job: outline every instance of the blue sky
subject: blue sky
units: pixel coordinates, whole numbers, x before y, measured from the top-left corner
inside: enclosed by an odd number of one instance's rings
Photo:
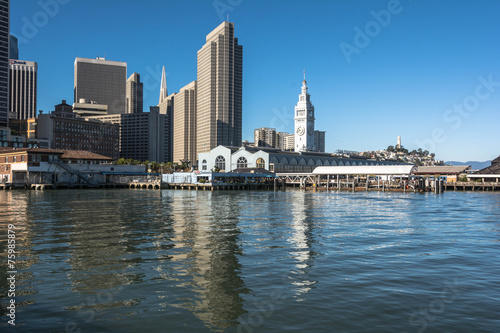
[[[196,54],[205,41],[205,36],[226,18],[235,23],[235,34],[243,48],[243,138],[253,142],[253,129],[260,127],[274,127],[282,131],[293,132],[293,109],[297,100],[305,67],[311,99],[316,109],[316,129],[326,130],[326,150],[332,152],[338,149],[361,151],[381,149],[396,143],[397,136],[401,135],[403,145],[410,150],[421,147],[436,153],[436,158],[446,160],[487,160],[499,156],[500,130],[500,20],[500,1],[492,0],[369,0],[314,0],[310,1],[212,0],[11,0],[11,33],[19,38],[20,59],[39,62],[38,109],[48,112],[63,99],[73,103],[73,67],[76,56],[128,62],[128,75],[138,71],[144,84],[144,109],[158,103],[162,65],[166,67],[169,94],[196,79]]]

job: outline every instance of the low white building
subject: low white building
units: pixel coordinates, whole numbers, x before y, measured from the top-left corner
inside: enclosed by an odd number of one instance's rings
[[[336,156],[328,153],[283,151],[279,149],[263,148],[219,146],[206,153],[200,153],[198,156],[198,168],[201,172],[214,171],[223,171],[228,172],[240,169],[252,168],[263,169],[277,173],[281,173],[312,172],[317,166],[345,166],[368,165],[406,165],[406,163],[387,161],[379,161],[362,158],[348,158]]]

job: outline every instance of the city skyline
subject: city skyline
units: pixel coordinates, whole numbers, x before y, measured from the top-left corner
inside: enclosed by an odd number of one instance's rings
[[[487,147],[500,141],[500,135],[494,126],[500,119],[500,75],[499,46],[492,42],[500,30],[494,16],[500,8],[500,4],[494,1],[472,2],[432,1],[356,1],[348,2],[314,1],[305,6],[300,2],[267,2],[223,1],[153,2],[144,9],[140,1],[121,2],[118,10],[112,1],[101,3],[52,0],[41,3],[21,0],[11,4],[11,33],[19,39],[19,59],[39,62],[38,108],[47,113],[62,99],[72,100],[73,64],[76,57],[94,58],[98,56],[128,64],[127,78],[134,72],[139,73],[144,84],[144,109],[157,104],[162,65],[166,67],[168,85],[174,93],[196,78],[196,53],[204,43],[206,34],[228,18],[235,24],[235,34],[245,49],[243,64],[243,140],[252,140],[254,128],[272,127],[280,131],[293,133],[293,110],[305,66],[309,89],[314,98],[318,124],[327,132],[326,151],[333,152],[338,149],[358,150],[376,150],[395,144],[395,137],[402,136],[402,145],[410,150],[420,147],[436,153],[436,158],[444,160],[491,160],[499,154]],[[186,12],[194,5],[197,10],[191,17],[179,15],[166,22],[160,19],[165,11]],[[131,17],[145,23],[129,25]],[[92,17],[93,25],[89,25],[82,17]],[[161,38],[161,45],[155,42]]]

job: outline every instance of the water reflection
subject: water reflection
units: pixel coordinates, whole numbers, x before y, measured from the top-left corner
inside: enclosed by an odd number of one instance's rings
[[[291,225],[292,231],[289,241],[292,245],[293,250],[292,254],[295,259],[295,268],[291,270],[292,283],[296,300],[301,301],[305,300],[304,295],[311,291],[317,282],[309,279],[309,271],[313,264],[316,254],[312,249],[314,241],[314,224],[310,215],[314,212],[313,201],[311,197],[298,192],[294,192],[292,202],[292,221]]]
[[[238,238],[241,232],[238,226],[238,218],[240,211],[238,197],[232,193],[193,192],[191,195],[180,192],[164,192],[173,199],[173,214],[175,235],[174,242],[185,249],[181,253],[173,255],[173,261],[180,261],[184,263],[185,271],[191,278],[190,287],[198,296],[193,300],[186,300],[177,305],[191,311],[209,327],[215,330],[223,330],[237,323],[236,319],[244,313],[242,301],[240,294],[248,292],[240,275],[241,265],[238,259],[241,253],[238,243]]]

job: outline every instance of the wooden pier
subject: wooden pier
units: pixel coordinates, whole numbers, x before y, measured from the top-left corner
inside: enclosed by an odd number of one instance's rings
[[[445,190],[450,191],[500,191],[500,183],[496,182],[450,182],[444,184]]]
[[[170,189],[181,190],[192,190],[199,191],[197,190],[208,191],[235,190],[270,190],[274,189],[274,183],[211,183],[201,184],[203,183],[195,183],[197,184],[187,183],[184,184],[180,183],[173,183],[171,184],[164,184],[164,188]]]

